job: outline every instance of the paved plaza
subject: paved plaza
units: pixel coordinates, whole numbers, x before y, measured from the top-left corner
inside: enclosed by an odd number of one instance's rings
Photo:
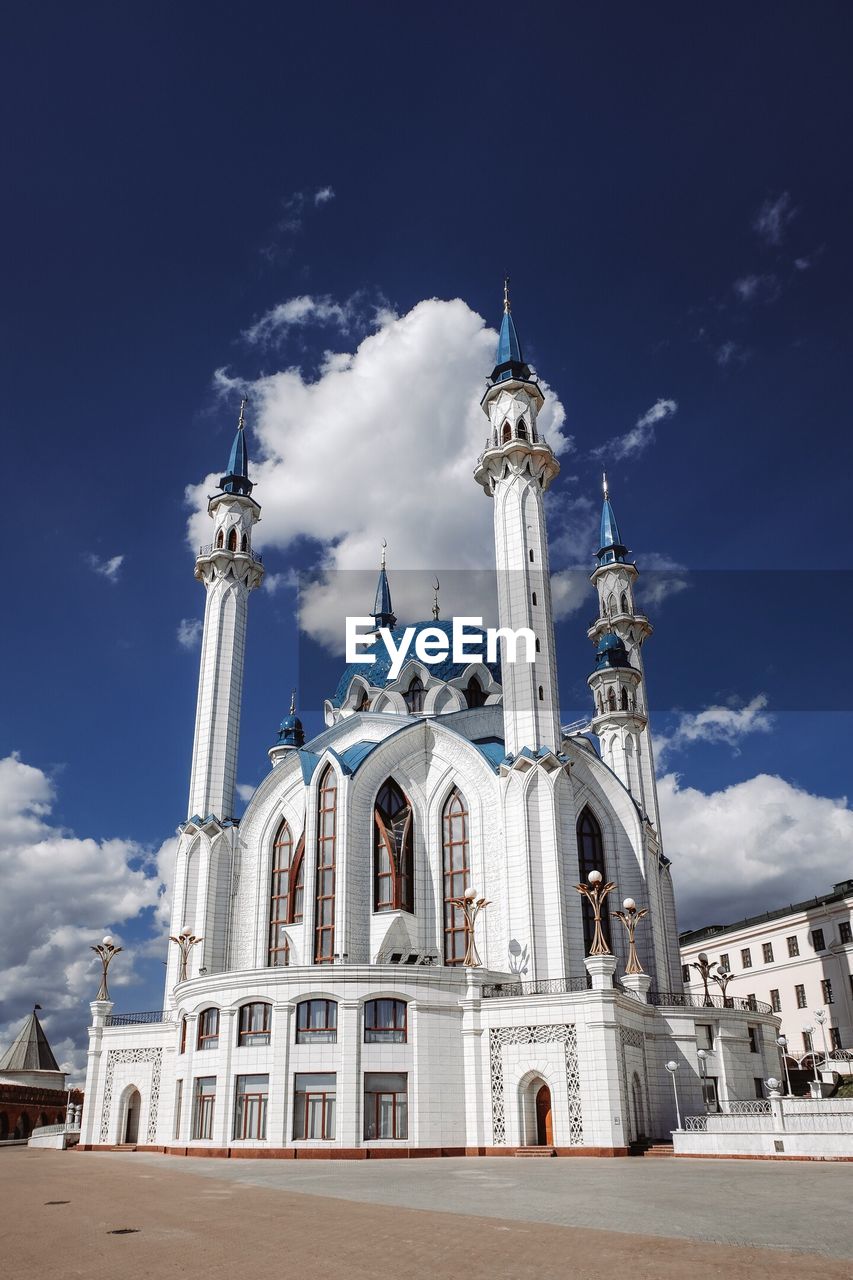
[[[705,1277],[846,1280],[853,1276],[853,1233],[848,1222],[852,1168],[845,1164],[775,1163],[741,1161],[452,1159],[372,1162],[179,1159],[141,1153],[66,1153],[15,1148],[0,1151],[0,1243],[6,1275],[21,1280],[121,1275],[122,1279],[253,1277],[344,1277],[349,1280],[435,1276],[516,1280],[536,1278],[701,1280]]]

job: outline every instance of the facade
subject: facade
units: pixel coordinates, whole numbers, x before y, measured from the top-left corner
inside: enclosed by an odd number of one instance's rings
[[[676,1117],[665,1062],[678,1061],[682,1106],[701,1106],[696,1022],[718,1045],[720,1096],[754,1097],[754,1077],[778,1072],[775,1018],[761,1005],[699,1010],[683,991],[670,866],[662,847],[641,648],[653,629],[634,596],[637,577],[605,490],[599,550],[592,575],[600,607],[588,635],[594,646],[591,735],[561,727],[544,501],[560,465],[536,426],[544,395],[526,363],[506,298],[496,360],[482,403],[490,433],[474,478],[493,502],[500,627],[534,634],[534,661],[512,664],[504,638],[500,663],[408,660],[394,679],[378,648],[375,666],[348,666],[325,706],[325,729],[307,743],[293,704],[269,753],[272,767],[238,820],[233,800],[248,597],[264,574],[251,537],[261,510],[251,493],[242,413],[228,470],[210,504],[214,536],[195,561],[206,604],[188,817],[179,829],[171,934],[195,940],[169,948],[163,1011],[115,1015],[109,1001],[93,1002],[82,1146],[91,1148],[129,1141],[166,1151],[295,1156],[511,1152],[523,1146],[545,1146],[566,1154],[623,1153],[632,1141],[668,1133]],[[648,911],[636,938],[643,973],[626,973],[628,944],[622,926],[605,913],[603,926],[613,954],[591,955],[593,910],[575,886],[592,872],[615,884],[612,905],[629,896]],[[468,937],[460,898],[475,891],[485,899],[474,934],[482,965],[465,964]],[[372,613],[377,628],[397,626],[384,557]],[[435,617],[416,630],[440,646],[449,626]]]
[[[822,1060],[826,1053],[853,1049],[853,879],[834,884],[831,893],[725,926],[713,926],[680,935],[682,974],[686,989],[699,996],[703,990],[700,974],[691,966],[703,952],[715,966],[722,962],[734,975],[732,994],[768,1003],[781,1020],[781,1031],[787,1039],[789,1057],[798,1064],[815,1053]],[[816,1011],[825,1013],[826,1045]]]
[[[81,1104],[83,1095],[79,1090],[66,1090],[66,1074],[59,1068],[37,1015],[37,1005],[23,1025],[15,1039],[0,1060],[0,1142],[27,1139],[35,1128],[64,1122],[70,1103]]]

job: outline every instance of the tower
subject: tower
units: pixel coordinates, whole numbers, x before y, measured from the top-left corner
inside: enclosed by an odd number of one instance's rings
[[[602,757],[629,790],[657,831],[659,824],[654,768],[641,647],[653,629],[647,617],[635,609],[634,586],[638,573],[635,564],[627,559],[629,552],[621,539],[605,475],[603,481],[603,499],[597,565],[590,578],[598,593],[598,617],[587,633],[596,646],[595,668],[587,681],[595,703],[591,730],[600,737]]]
[[[551,447],[540,437],[536,421],[545,397],[524,360],[511,312],[507,279],[504,289],[504,309],[494,367],[481,405],[490,422],[490,434],[475,471],[475,479],[494,500],[494,522],[500,627],[515,631],[528,627],[536,637],[535,662],[524,662],[523,644],[518,645],[517,662],[508,661],[506,639],[501,639],[502,677],[506,752],[513,757],[523,748],[559,750],[561,738],[547,538],[543,496],[560,469]]]
[[[249,479],[244,417],[245,399],[241,404],[237,430],[225,476],[219,482],[220,492],[209,499],[208,510],[213,522],[213,542],[199,549],[194,576],[204,584],[206,596],[188,812],[188,817],[213,815],[221,821],[233,817],[248,597],[263,579],[261,559],[251,549],[251,530],[260,517],[260,507],[251,496],[253,486]]]

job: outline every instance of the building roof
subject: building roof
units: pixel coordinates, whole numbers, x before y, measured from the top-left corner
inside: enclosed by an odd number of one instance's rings
[[[51,1049],[44,1031],[34,1010],[29,1016],[12,1044],[0,1060],[0,1072],[33,1071],[49,1071],[56,1072],[60,1070]]]
[[[684,932],[679,935],[680,947],[687,947],[711,938],[715,938],[728,933],[733,933],[754,925],[762,924],[794,914],[805,912],[841,901],[853,895],[853,879],[835,883],[831,893],[779,908],[729,924],[709,925],[697,930]]]
[[[240,415],[236,433],[229,458],[227,474],[220,479],[219,486],[226,493],[250,496],[253,486],[248,477],[248,456],[245,435],[245,428],[243,412],[245,405],[245,399],[241,405]]]

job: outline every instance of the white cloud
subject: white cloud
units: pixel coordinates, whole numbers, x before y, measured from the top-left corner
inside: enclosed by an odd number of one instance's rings
[[[745,363],[749,354],[743,346],[731,340],[726,340],[715,350],[715,361],[722,367],[728,367],[732,365]]]
[[[195,649],[200,643],[204,625],[200,619],[182,619],[179,623],[176,635],[178,643],[181,647],[189,651]]]
[[[334,190],[331,186],[327,185],[315,191],[314,196],[314,202],[315,206],[319,206],[329,202],[335,198],[335,194]]]
[[[252,345],[270,343],[292,328],[312,324],[332,324],[345,333],[349,330],[355,316],[355,305],[353,297],[342,304],[335,302],[328,296],[314,297],[307,295],[301,295],[289,299],[266,312],[260,319],[243,333],[244,339]]]
[[[773,246],[779,246],[784,238],[788,224],[797,216],[798,210],[793,206],[789,192],[784,191],[775,199],[768,199],[764,201],[754,219],[753,228],[766,243]]]
[[[236,784],[236,790],[239,798],[244,804],[248,804],[257,789],[255,785],[245,784]]]
[[[762,774],[710,794],[682,784],[677,774],[667,774],[658,783],[664,844],[672,863],[681,929],[734,921],[771,908],[810,898],[850,875],[853,856],[853,814],[845,798],[835,799],[810,793],[777,776]]]
[[[644,551],[642,558],[642,574],[637,587],[638,602],[642,608],[659,607],[667,598],[681,593],[691,585],[686,567],[666,554],[652,551]]]
[[[311,634],[339,648],[343,637],[343,615],[366,612],[372,604],[380,545],[386,539],[395,607],[400,617],[429,617],[431,573],[440,573],[442,616],[470,612],[473,598],[485,614],[494,591],[493,507],[471,476],[489,426],[479,406],[486,376],[493,366],[497,335],[463,301],[422,300],[404,316],[378,311],[375,330],[359,342],[354,352],[329,354],[315,379],[294,368],[262,377],[250,387],[255,411],[252,475],[264,514],[254,539],[260,547],[287,548],[302,537],[317,541],[321,578],[301,591],[301,623]],[[211,476],[186,492],[194,511],[189,523],[189,539],[195,546],[210,539],[206,497],[217,477]],[[542,383],[547,399],[539,426],[558,454],[568,449],[562,404]],[[476,571],[474,577],[447,569]]]
[[[769,702],[765,694],[758,694],[745,705],[713,705],[697,713],[682,713],[673,732],[667,736],[659,735],[656,741],[658,760],[662,760],[667,752],[700,742],[729,745],[737,752],[741,740],[746,734],[771,732],[773,725],[773,717],[765,711]]]
[[[117,582],[124,559],[124,555],[117,555],[107,559],[102,559],[93,554],[88,554],[87,559],[88,566],[97,574],[104,577],[109,581],[113,583]]]
[[[678,405],[673,399],[659,398],[647,411],[638,418],[634,426],[626,433],[611,440],[593,451],[592,456],[599,459],[605,458],[617,461],[637,456],[654,442],[656,424],[677,413]]]
[[[55,784],[42,770],[24,763],[15,753],[0,760],[0,882],[3,886],[3,926],[0,932],[0,986],[9,1020],[0,1027],[0,1044],[7,1044],[35,1000],[44,1005],[46,1030],[67,1057],[66,1041],[80,1047],[85,1038],[86,999],[92,999],[98,984],[97,960],[89,949],[109,929],[121,942],[121,928],[147,908],[158,906],[157,859],[132,840],[81,838],[49,821],[55,801]],[[118,989],[134,982],[134,949],[129,948],[111,968],[110,987]]]
[[[781,292],[781,286],[777,276],[772,273],[760,274],[750,274],[739,278],[733,284],[733,288],[739,300],[745,304],[756,303],[770,303],[776,300]]]

